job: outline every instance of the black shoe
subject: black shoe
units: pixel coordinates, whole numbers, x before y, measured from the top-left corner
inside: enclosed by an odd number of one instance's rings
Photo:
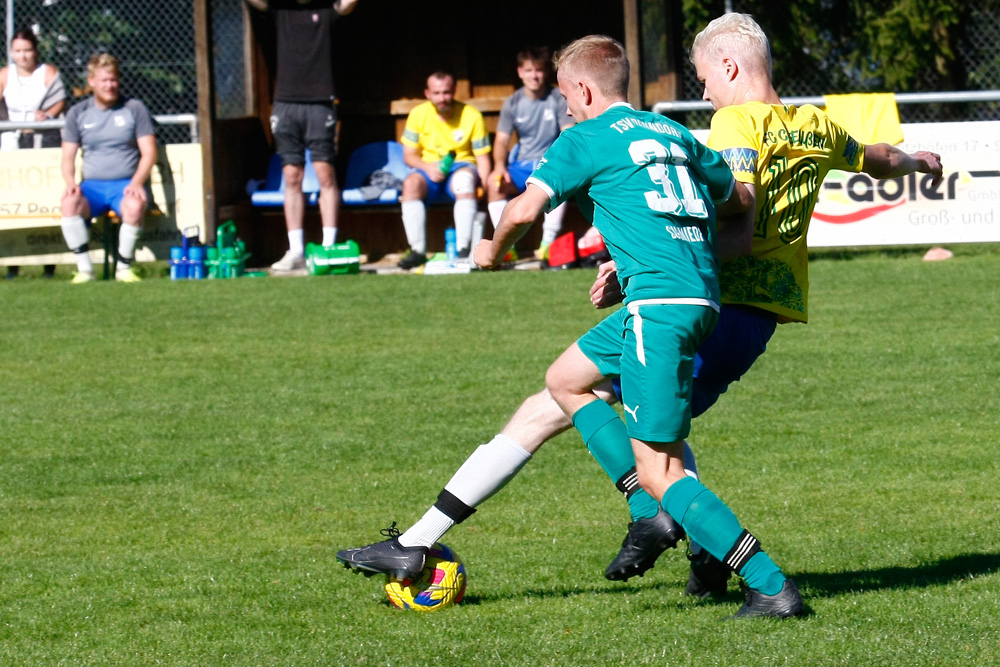
[[[622,543],[622,547],[618,554],[605,571],[606,579],[626,581],[633,576],[641,576],[654,565],[656,560],[666,549],[675,547],[678,541],[684,537],[684,530],[661,508],[654,517],[640,519],[630,524],[627,536]]]
[[[730,568],[703,549],[698,555],[687,555],[690,562],[690,573],[688,582],[685,589],[685,594],[701,599],[705,599],[711,596],[716,598],[725,597],[727,590],[727,583],[731,574]]]
[[[422,253],[411,250],[408,254],[399,261],[398,267],[402,269],[409,270],[417,267],[427,262],[426,256]]]
[[[793,580],[787,578],[780,592],[774,595],[766,595],[755,589],[750,588],[746,589],[746,601],[737,613],[732,618],[765,617],[787,618],[804,615],[805,610],[799,590]]]
[[[456,255],[458,260],[468,260],[470,257],[470,249],[466,248],[465,249],[459,250]]]
[[[368,576],[379,573],[384,574],[400,579],[416,579],[424,567],[428,548],[419,546],[407,547],[401,546],[398,539],[399,533],[394,522],[390,527],[382,530],[381,534],[391,539],[362,547],[342,550],[337,553],[336,557],[345,567]]]

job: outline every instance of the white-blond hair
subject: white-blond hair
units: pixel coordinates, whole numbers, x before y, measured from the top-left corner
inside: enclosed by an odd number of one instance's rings
[[[710,61],[715,56],[721,56],[723,52],[730,52],[743,57],[762,66],[769,77],[772,71],[772,62],[768,38],[750,14],[729,13],[712,20],[695,38],[689,51],[692,62],[698,53],[703,53]]]

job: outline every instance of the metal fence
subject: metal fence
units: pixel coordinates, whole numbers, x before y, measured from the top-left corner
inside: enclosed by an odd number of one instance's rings
[[[40,59],[60,69],[72,102],[86,97],[86,62],[96,52],[110,52],[121,61],[122,94],[142,100],[156,116],[197,113],[197,99],[192,0],[158,0],[154,2],[131,0],[0,0],[10,30],[30,26],[39,38]],[[183,125],[161,125],[158,135],[166,143],[190,142],[190,130]],[[6,65],[8,48],[3,48],[0,58]]]
[[[1000,90],[1000,13],[994,7],[970,7],[968,19],[963,25],[962,35],[955,47],[958,68],[965,73],[966,84],[962,92]],[[783,76],[775,79],[775,86],[782,98],[803,97],[820,97],[826,94],[862,92],[889,92],[876,80],[856,81],[848,88],[835,84],[829,68],[820,65],[803,54],[790,73],[786,67]],[[934,97],[899,105],[900,120],[905,123],[975,120],[992,120],[1000,118],[1000,102],[989,96],[979,100],[974,93],[972,101],[956,100],[940,101]],[[683,86],[682,100],[700,100],[704,88],[697,80],[693,65],[684,57]],[[951,87],[934,68],[927,67],[917,87],[921,91],[950,91]],[[692,127],[708,127],[712,111],[688,110],[679,120]],[[760,3],[752,0],[731,0],[732,11],[753,13]],[[685,34],[684,44],[689,47],[695,34]],[[847,67],[838,61],[832,67]]]
[[[198,112],[192,0],[0,0],[10,30],[30,25],[39,37],[41,58],[61,69],[73,102],[86,96],[86,62],[94,52],[109,51],[121,59],[123,93],[143,100],[154,115],[188,114]],[[219,118],[245,115],[247,90],[242,0],[211,0],[217,107]],[[1000,90],[1000,14],[993,8],[972,8],[956,51],[970,90]],[[903,122],[927,122],[945,120],[986,120],[1000,117],[1000,104],[994,101],[978,101],[958,104],[927,103],[902,105],[899,110]],[[827,93],[870,92],[860,87],[845,91],[832,86],[828,67],[803,66],[776,82],[779,93],[788,96],[820,96]],[[698,100],[702,91],[691,65],[684,58],[683,99]],[[162,126],[159,137],[167,143],[188,141],[189,133],[183,126]],[[948,90],[939,76],[930,68],[920,86],[924,91]],[[710,112],[692,111],[685,114],[684,122],[695,127],[707,126]],[[732,0],[734,11],[751,11],[750,0]],[[6,47],[0,54],[0,64],[7,64]],[[689,45],[694,35],[686,35],[684,43]]]

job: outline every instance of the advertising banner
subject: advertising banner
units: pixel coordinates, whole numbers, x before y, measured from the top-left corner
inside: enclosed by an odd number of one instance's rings
[[[61,148],[48,148],[33,150],[0,151],[0,265],[21,265],[55,263],[73,263],[73,257],[65,245],[60,228],[61,211],[60,204],[65,185],[60,172]],[[144,219],[143,230],[136,251],[136,260],[141,262],[169,258],[169,247],[180,244],[183,228],[197,228],[199,237],[204,238],[204,207],[201,148],[200,144],[170,144],[165,147],[161,146],[159,159],[151,174],[150,184],[155,205]],[[103,260],[103,242],[98,228],[91,232],[90,249],[95,262]]]
[[[807,236],[808,247],[920,245],[1000,241],[1000,121],[903,124],[904,142],[897,146],[907,152],[925,150],[940,154],[944,168],[944,179],[936,186],[931,186],[932,177],[921,174],[879,181],[864,174],[831,171],[824,180]],[[707,140],[708,130],[699,130],[694,133],[702,142]]]

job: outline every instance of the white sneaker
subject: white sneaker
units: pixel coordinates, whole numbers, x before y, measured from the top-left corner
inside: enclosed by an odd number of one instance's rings
[[[77,272],[76,274],[75,272],[71,281],[72,284],[79,284],[91,282],[94,280],[94,274],[86,272]]]
[[[271,269],[278,271],[292,271],[306,269],[305,258],[289,249],[281,259],[271,265]]]
[[[116,269],[115,277],[116,281],[130,283],[137,282],[141,282],[142,278],[138,274],[132,267],[126,267]]]

